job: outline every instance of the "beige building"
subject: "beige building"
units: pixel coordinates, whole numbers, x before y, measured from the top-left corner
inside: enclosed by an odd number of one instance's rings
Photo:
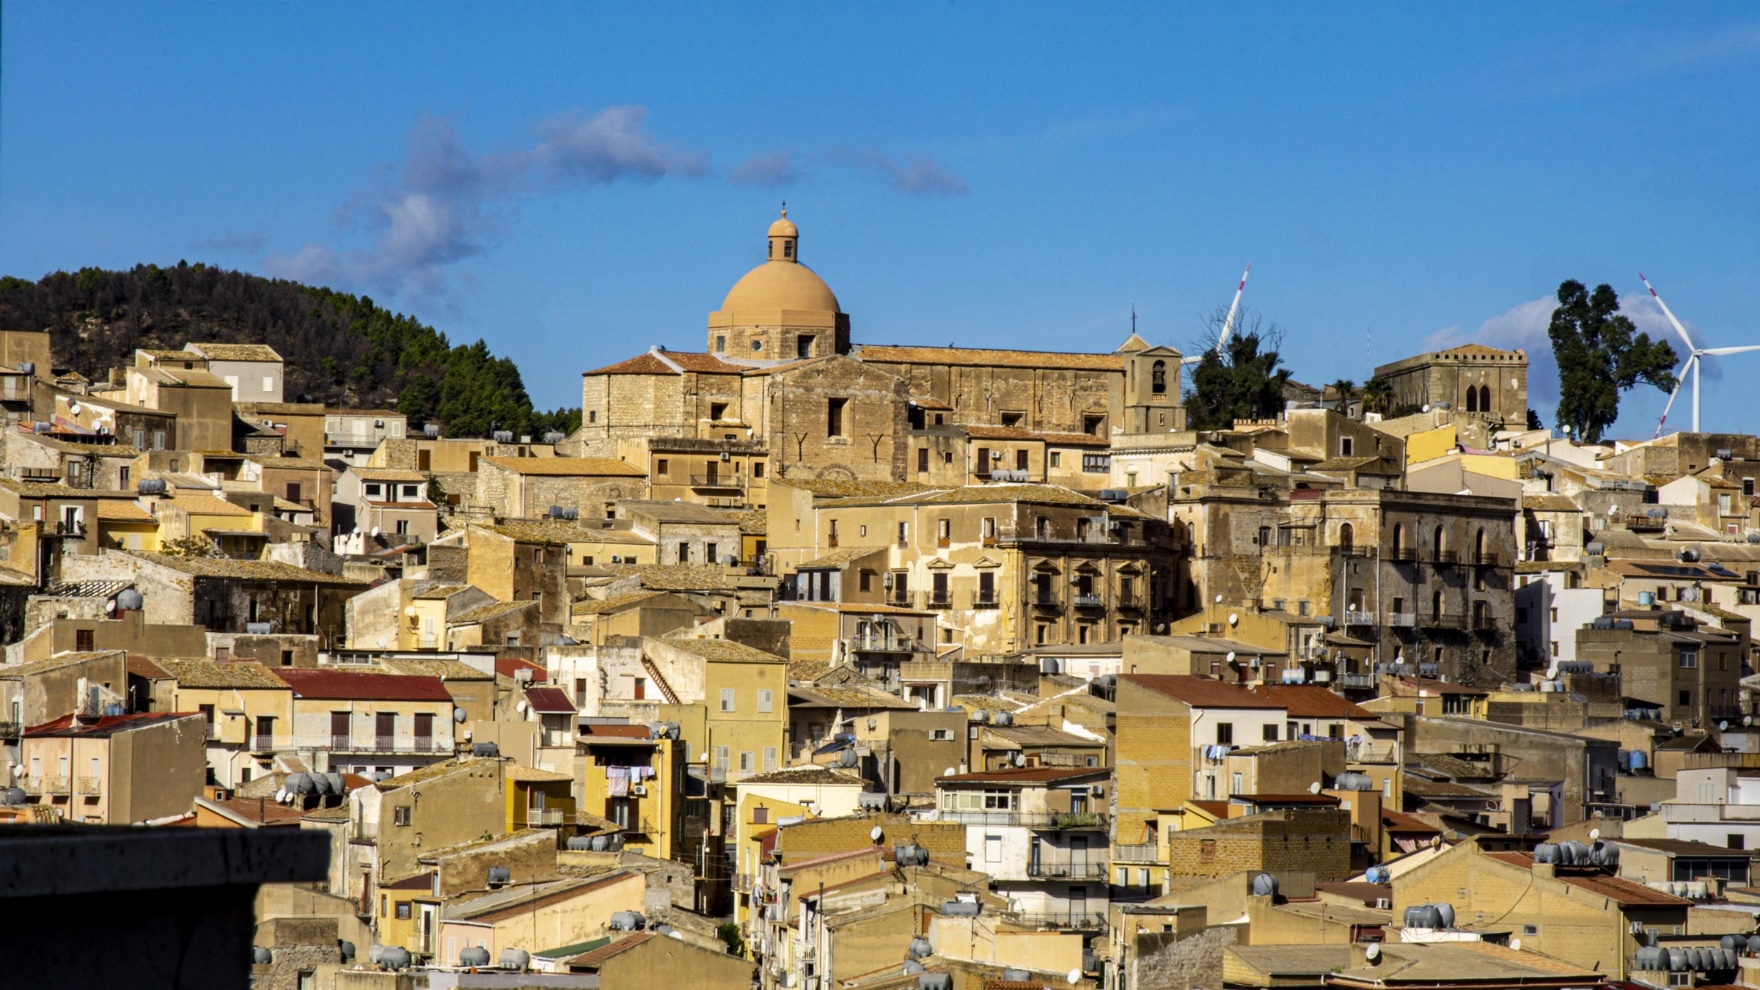
[[[1468,344],[1448,350],[1420,355],[1375,368],[1374,376],[1387,380],[1393,391],[1394,415],[1403,415],[1402,410],[1441,407],[1445,404],[1457,415],[1476,416],[1507,429],[1525,429],[1528,405],[1527,384],[1528,358],[1523,350],[1505,351],[1478,344]]]
[[[156,689],[161,704],[169,687],[171,712],[198,712],[203,716],[206,740],[206,764],[214,782],[230,789],[272,772],[275,754],[292,750],[292,690],[270,670],[257,662],[164,658],[152,663],[171,677],[170,683]]]
[[[574,511],[589,518],[604,518],[617,500],[644,497],[647,487],[645,474],[640,468],[612,458],[598,457],[574,458],[536,458],[484,457],[478,463],[475,505],[496,517],[533,519],[551,515],[552,507]]]
[[[187,713],[112,715],[70,714],[26,731],[20,743],[20,765],[24,773],[24,790],[33,803],[48,807],[56,818],[69,822],[103,824],[134,824],[187,813],[204,779],[204,723],[199,716]]]

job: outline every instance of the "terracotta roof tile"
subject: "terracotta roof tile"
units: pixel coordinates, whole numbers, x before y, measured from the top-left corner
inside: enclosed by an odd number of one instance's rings
[[[1259,695],[1243,687],[1195,675],[1164,675],[1132,674],[1120,678],[1198,708],[1269,709],[1283,708],[1281,703]]]
[[[297,697],[315,699],[352,700],[452,701],[451,696],[439,678],[410,675],[399,675],[310,668],[288,668],[280,671],[279,676],[291,686]]]
[[[285,689],[289,686],[262,664],[255,661],[243,660],[218,661],[214,660],[164,658],[157,661],[159,667],[176,680],[180,688]]]
[[[532,711],[539,714],[564,714],[573,715],[577,713],[577,708],[562,689],[551,687],[528,687],[525,692],[525,697]]]
[[[981,348],[861,345],[856,356],[865,363],[1050,368],[1123,372],[1124,355],[1110,353],[1052,352]]]
[[[1266,685],[1252,690],[1286,708],[1291,718],[1346,718],[1371,720],[1376,718],[1375,714],[1326,688],[1313,685]]]
[[[270,362],[279,363],[284,360],[274,349],[265,344],[241,343],[189,343],[188,349],[209,360],[233,362]]]
[[[611,458],[581,457],[484,457],[481,462],[518,474],[534,476],[578,477],[647,477],[645,472],[625,462]]]

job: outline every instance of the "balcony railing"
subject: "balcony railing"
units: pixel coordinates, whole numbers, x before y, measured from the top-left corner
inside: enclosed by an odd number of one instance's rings
[[[1034,598],[1031,603],[1034,608],[1050,611],[1060,610],[1062,607],[1062,603],[1054,597],[1047,595],[1039,595]]]
[[[1376,614],[1372,612],[1346,609],[1343,616],[1344,624],[1348,626],[1375,626],[1377,622]]]
[[[1389,552],[1388,557],[1395,561],[1405,563],[1415,563],[1419,558],[1418,551],[1414,548],[1397,548]]]
[[[30,794],[44,795],[66,793],[69,785],[68,779],[62,775],[54,774],[42,774],[25,778],[25,790]]]
[[[1461,613],[1437,612],[1422,613],[1419,621],[1422,626],[1426,628],[1460,629],[1465,628],[1467,616]]]
[[[1448,550],[1434,550],[1430,558],[1434,564],[1441,565],[1452,565],[1458,562],[1459,556],[1456,551]]]
[[[952,609],[952,599],[950,593],[942,591],[940,592],[931,592],[925,596],[924,607],[930,609]]]
[[[1006,810],[958,810],[942,809],[937,812],[938,820],[974,825],[1018,826],[1041,830],[1103,830],[1107,828],[1106,814],[1099,812],[1026,812]]]
[[[1477,632],[1496,632],[1499,628],[1495,622],[1494,617],[1488,614],[1476,614],[1471,617],[1471,627]]]
[[[1108,877],[1108,863],[1102,862],[1087,861],[1078,863],[1062,862],[1029,862],[1026,873],[1030,877],[1037,879],[1101,880]]]
[[[1127,610],[1138,611],[1144,609],[1144,600],[1142,596],[1136,593],[1126,594],[1120,593],[1115,600],[1115,607],[1121,610]]]
[[[0,721],[0,738],[11,739],[18,738],[22,733],[23,726],[20,722],[12,721]]]
[[[722,474],[708,475],[693,475],[690,480],[692,487],[701,488],[746,489],[747,485],[745,475],[741,474],[726,475]]]
[[[77,778],[76,783],[76,790],[79,795],[94,796],[101,793],[101,779],[97,777],[86,776]]]
[[[1095,914],[1055,912],[1045,913],[1004,911],[1001,915],[1003,919],[1018,926],[1050,930],[1065,930],[1089,932],[1104,932],[1107,928],[1107,922],[1104,915]]]
[[[1125,863],[1154,864],[1161,862],[1159,847],[1155,842],[1137,844],[1121,844],[1112,846],[1112,858],[1114,862]]]
[[[1102,609],[1106,607],[1104,599],[1100,595],[1090,594],[1075,594],[1073,598],[1073,605],[1078,608],[1085,608]]]
[[[1416,614],[1411,612],[1389,612],[1385,618],[1385,625],[1391,627],[1410,628],[1415,626],[1417,621]]]
[[[528,808],[526,818],[528,825],[554,826],[565,824],[565,813],[563,809],[555,808]]]
[[[354,737],[326,734],[306,736],[275,735],[271,736],[258,735],[251,738],[254,752],[274,752],[300,750],[316,750],[340,753],[371,753],[425,755],[434,754],[450,754],[455,750],[453,739],[442,737]]]
[[[1497,553],[1493,551],[1476,551],[1474,555],[1474,563],[1479,566],[1485,566],[1494,567],[1501,566],[1501,556]]]
[[[1397,764],[1399,759],[1399,747],[1391,743],[1385,744],[1361,744],[1354,746],[1347,745],[1346,758],[1348,763],[1371,764]]]
[[[1374,674],[1344,673],[1335,674],[1334,681],[1336,686],[1348,689],[1374,689],[1377,685],[1377,679]]]
[[[914,642],[908,637],[859,636],[845,639],[846,650],[861,652],[910,653],[914,652]]]
[[[994,593],[987,594],[981,593],[975,593],[972,600],[971,607],[975,609],[993,609],[998,607],[999,603]]]

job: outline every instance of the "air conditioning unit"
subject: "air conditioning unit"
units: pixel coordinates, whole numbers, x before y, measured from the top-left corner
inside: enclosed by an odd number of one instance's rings
[[[634,796],[647,796],[647,786],[640,784],[632,784],[629,788],[630,794]]]
[[[1090,796],[1096,798],[1103,798],[1105,795],[1105,789],[1104,785],[1095,784],[1090,789]]]
[[[887,589],[893,588],[894,584],[894,575],[889,572],[883,575],[883,587]]]
[[[1379,910],[1391,910],[1391,898],[1378,898],[1375,903],[1375,908]]]

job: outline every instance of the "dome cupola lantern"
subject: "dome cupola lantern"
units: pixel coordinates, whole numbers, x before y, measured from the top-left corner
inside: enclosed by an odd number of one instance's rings
[[[786,204],[781,209],[780,218],[771,225],[768,232],[769,247],[767,258],[771,261],[798,262],[798,229],[794,223],[788,220]]]
[[[727,362],[768,363],[850,353],[849,320],[828,285],[799,259],[799,231],[783,204],[781,214],[767,229],[767,259],[740,278],[728,292],[720,308],[709,315],[708,351]]]

